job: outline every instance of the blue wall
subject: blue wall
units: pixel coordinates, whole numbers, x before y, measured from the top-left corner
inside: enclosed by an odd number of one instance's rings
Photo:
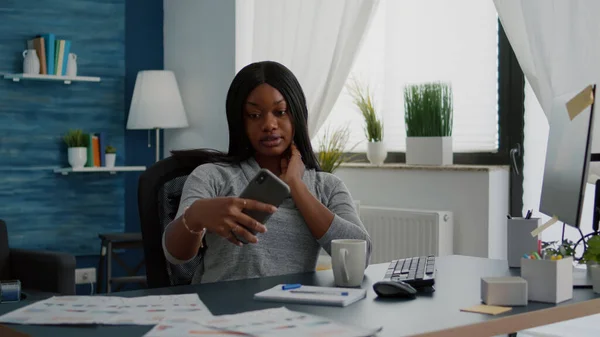
[[[22,53],[27,41],[36,35],[51,32],[58,38],[72,40],[71,51],[78,55],[78,74],[101,77],[101,83],[75,82],[69,86],[59,82],[23,81],[16,83],[2,79],[0,85],[0,217],[7,221],[11,246],[25,248],[59,250],[79,255],[97,254],[99,250],[98,232],[122,231],[125,227],[124,188],[124,176],[94,173],[63,176],[53,173],[52,168],[67,166],[66,148],[60,137],[70,128],[80,128],[87,132],[105,132],[109,142],[121,151],[116,164],[122,164],[125,153],[125,111],[124,98],[125,76],[125,0],[89,0],[84,2],[68,0],[40,1],[34,0],[0,1],[0,72],[11,73],[22,72]]]
[[[37,0],[0,1],[0,72],[7,73],[21,72],[21,53],[25,46],[25,41],[40,33],[51,32],[72,42],[72,52],[78,54],[79,75],[101,76],[101,83],[74,83],[70,85],[54,82],[26,82],[14,83],[0,78],[0,218],[7,221],[11,246],[16,247],[65,251],[77,255],[77,267],[97,267],[99,248],[98,232],[122,231],[136,232],[140,230],[137,209],[137,184],[139,173],[122,173],[115,175],[94,173],[63,176],[52,173],[52,168],[67,166],[66,150],[59,137],[68,129],[77,127],[92,132],[106,132],[110,142],[119,149],[117,165],[137,165],[150,166],[154,161],[154,147],[148,148],[148,132],[125,130],[127,114],[138,70],[163,68],[163,0],[90,0],[82,1],[58,0],[41,2]],[[143,256],[141,251],[128,251],[120,254],[128,264],[136,264]],[[123,275],[123,270],[113,263],[115,276]],[[89,286],[78,286],[78,293],[89,292]],[[153,133],[150,142],[154,144]]]

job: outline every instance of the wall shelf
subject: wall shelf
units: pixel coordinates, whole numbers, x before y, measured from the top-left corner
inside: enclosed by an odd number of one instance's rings
[[[67,175],[70,173],[88,173],[107,172],[111,174],[115,174],[117,172],[145,171],[147,167],[143,166],[117,166],[113,167],[87,167],[79,168],[75,169],[70,167],[64,168],[55,168],[53,173],[59,173],[63,175]]]
[[[64,82],[64,84],[71,84],[71,82],[99,82],[101,81],[100,77],[80,76],[61,76],[57,75],[27,74],[20,73],[18,74],[4,74],[4,78],[12,80],[14,82],[18,82],[22,80],[52,81]]]

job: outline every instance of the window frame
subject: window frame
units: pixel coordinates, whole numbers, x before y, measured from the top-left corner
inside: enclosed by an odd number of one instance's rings
[[[498,20],[498,137],[498,150],[494,152],[461,152],[452,154],[454,164],[471,165],[511,165],[510,150],[520,144],[522,150],[524,135],[524,88],[525,84],[523,72],[520,67],[500,21]],[[405,152],[389,152],[384,163],[405,163],[406,156]],[[349,152],[344,154],[348,162],[368,162],[365,152]],[[517,169],[521,172],[523,165],[522,154],[516,158]],[[520,175],[521,184],[519,184],[522,196],[522,175]],[[511,196],[513,188],[512,179],[511,180]],[[523,198],[517,198],[522,202]],[[511,204],[511,212],[513,207]]]

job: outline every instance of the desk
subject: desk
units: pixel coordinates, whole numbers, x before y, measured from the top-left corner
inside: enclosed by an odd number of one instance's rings
[[[338,321],[366,327],[383,326],[380,336],[481,336],[483,331],[487,335],[499,335],[578,317],[600,313],[600,295],[594,294],[591,289],[575,289],[573,299],[558,305],[531,302],[527,307],[516,307],[506,314],[494,316],[462,312],[458,310],[480,303],[480,277],[485,276],[504,276],[518,273],[518,270],[508,270],[507,261],[461,256],[438,257],[436,283],[436,292],[431,295],[421,296],[414,300],[391,300],[379,299],[373,291],[371,285],[382,278],[388,264],[371,265],[367,269],[363,287],[369,290],[367,298],[345,308],[302,305],[286,305],[290,309],[325,316]],[[333,286],[333,276],[331,270],[310,273],[198,285],[123,292],[114,294],[128,297],[148,295],[197,293],[214,315],[222,315],[282,306],[282,303],[261,302],[253,300],[253,294],[281,283],[302,283],[308,285]],[[75,327],[27,326],[10,325],[11,327],[34,336],[141,336],[152,328],[147,326],[109,326]],[[0,315],[32,302],[24,301],[16,304],[0,304]]]

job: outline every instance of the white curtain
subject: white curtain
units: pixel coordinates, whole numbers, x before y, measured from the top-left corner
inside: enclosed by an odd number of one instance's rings
[[[581,90],[588,85],[594,83],[600,84],[600,19],[600,0],[494,0],[500,19],[522,69],[546,115],[550,113],[553,99],[563,94]]]
[[[548,122],[551,116],[553,100],[561,95],[572,92],[578,92],[591,83],[600,85],[600,21],[598,17],[600,10],[600,0],[494,0],[498,15],[525,76],[527,83],[525,93],[525,132],[524,183],[523,208],[538,210],[541,190],[549,127]],[[590,226],[593,204],[593,187],[588,183],[583,207],[582,222],[586,228]],[[544,240],[550,241],[560,239],[560,226],[553,226],[544,233]],[[600,118],[596,117],[594,142],[592,152],[600,152]],[[577,232],[567,232],[567,237],[575,240],[579,238]],[[592,174],[599,171],[594,163],[591,169]],[[546,221],[548,217],[542,215],[542,220]]]
[[[308,125],[311,138],[315,135],[328,116],[345,83],[366,30],[378,4],[378,0],[236,0],[236,71],[249,63],[264,60],[272,60],[284,64],[296,75],[306,94],[309,116]]]

